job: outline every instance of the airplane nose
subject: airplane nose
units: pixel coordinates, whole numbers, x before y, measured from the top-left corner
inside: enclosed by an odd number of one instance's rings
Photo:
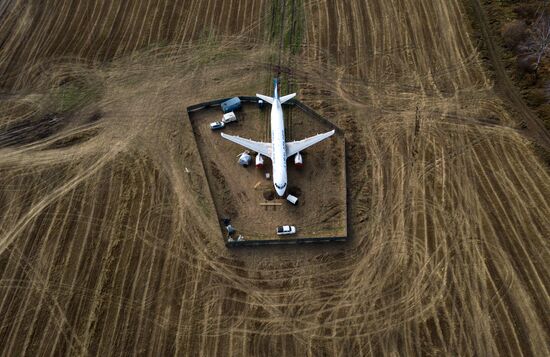
[[[279,197],[280,195],[280,197],[284,196],[285,190],[286,189],[282,189],[276,188],[276,191]]]

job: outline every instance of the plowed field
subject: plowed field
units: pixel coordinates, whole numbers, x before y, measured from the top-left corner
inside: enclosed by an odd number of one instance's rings
[[[523,122],[533,131],[534,120],[518,102],[513,88],[497,91],[470,36],[469,21],[487,21],[476,0],[268,1],[209,0],[173,1],[29,1],[9,0],[0,3],[0,354],[8,356],[35,355],[229,355],[233,356],[476,355],[549,355],[550,174],[521,128]],[[271,78],[280,73],[284,92],[296,90],[300,99],[344,129],[349,146],[349,243],[337,246],[289,247],[228,250],[219,238],[219,226],[206,189],[207,185],[185,111],[187,105],[237,94],[271,93]],[[469,19],[465,6],[472,6],[479,18]],[[548,146],[543,134],[535,139]],[[497,82],[505,75],[495,69]]]

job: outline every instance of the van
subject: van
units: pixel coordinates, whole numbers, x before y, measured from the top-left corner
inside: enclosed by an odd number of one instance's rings
[[[287,198],[286,196],[287,201],[288,201],[294,205],[296,205],[298,201],[298,198],[297,197],[290,194],[288,194]]]

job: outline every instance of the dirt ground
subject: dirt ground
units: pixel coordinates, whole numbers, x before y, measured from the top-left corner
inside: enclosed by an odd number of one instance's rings
[[[550,356],[549,288],[550,174],[519,125],[524,113],[518,96],[494,85],[504,81],[505,72],[494,70],[495,83],[483,65],[466,16],[465,0],[279,1],[248,0],[134,1],[9,1],[0,2],[0,355],[114,355],[355,356],[371,355]],[[230,97],[236,93],[271,93],[271,78],[280,72],[283,92],[298,92],[298,98],[342,128],[348,144],[349,242],[337,245],[268,247],[228,250],[220,238],[215,209],[201,203],[208,197],[207,183],[185,109],[208,98]],[[485,26],[489,18],[478,10],[476,21]]]
[[[265,173],[272,173],[271,161],[264,157],[264,169],[256,168],[253,160],[248,168],[241,167],[237,162],[239,154],[245,149],[222,138],[219,131],[212,132],[208,123],[222,119],[220,107],[191,112],[189,115],[218,216],[223,237],[228,236],[221,222],[221,218],[231,218],[231,223],[237,230],[236,235],[243,235],[246,240],[291,240],[305,238],[317,238],[346,237],[347,212],[346,207],[345,144],[340,131],[328,140],[303,152],[304,164],[303,168],[296,168],[291,157],[288,162],[288,192],[298,197],[298,203],[295,207],[284,199],[277,199],[272,180],[266,179]],[[256,104],[246,103],[236,114],[239,121],[228,124],[222,132],[259,141],[269,141],[269,105],[261,111]],[[286,106],[285,111],[285,125],[289,141],[300,139],[336,128],[309,116],[298,108]],[[297,226],[296,235],[280,236],[275,234],[275,227],[288,224]],[[260,203],[280,203],[280,206],[261,206]]]

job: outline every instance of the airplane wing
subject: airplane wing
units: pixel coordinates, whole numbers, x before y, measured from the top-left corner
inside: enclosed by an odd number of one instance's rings
[[[270,158],[271,158],[271,143],[259,142],[248,139],[245,139],[238,136],[229,135],[221,132],[221,136],[225,139],[231,141],[251,150],[259,153]]]
[[[336,132],[333,130],[328,132],[316,135],[299,141],[287,142],[286,145],[286,150],[287,158],[315,144],[331,136]]]

